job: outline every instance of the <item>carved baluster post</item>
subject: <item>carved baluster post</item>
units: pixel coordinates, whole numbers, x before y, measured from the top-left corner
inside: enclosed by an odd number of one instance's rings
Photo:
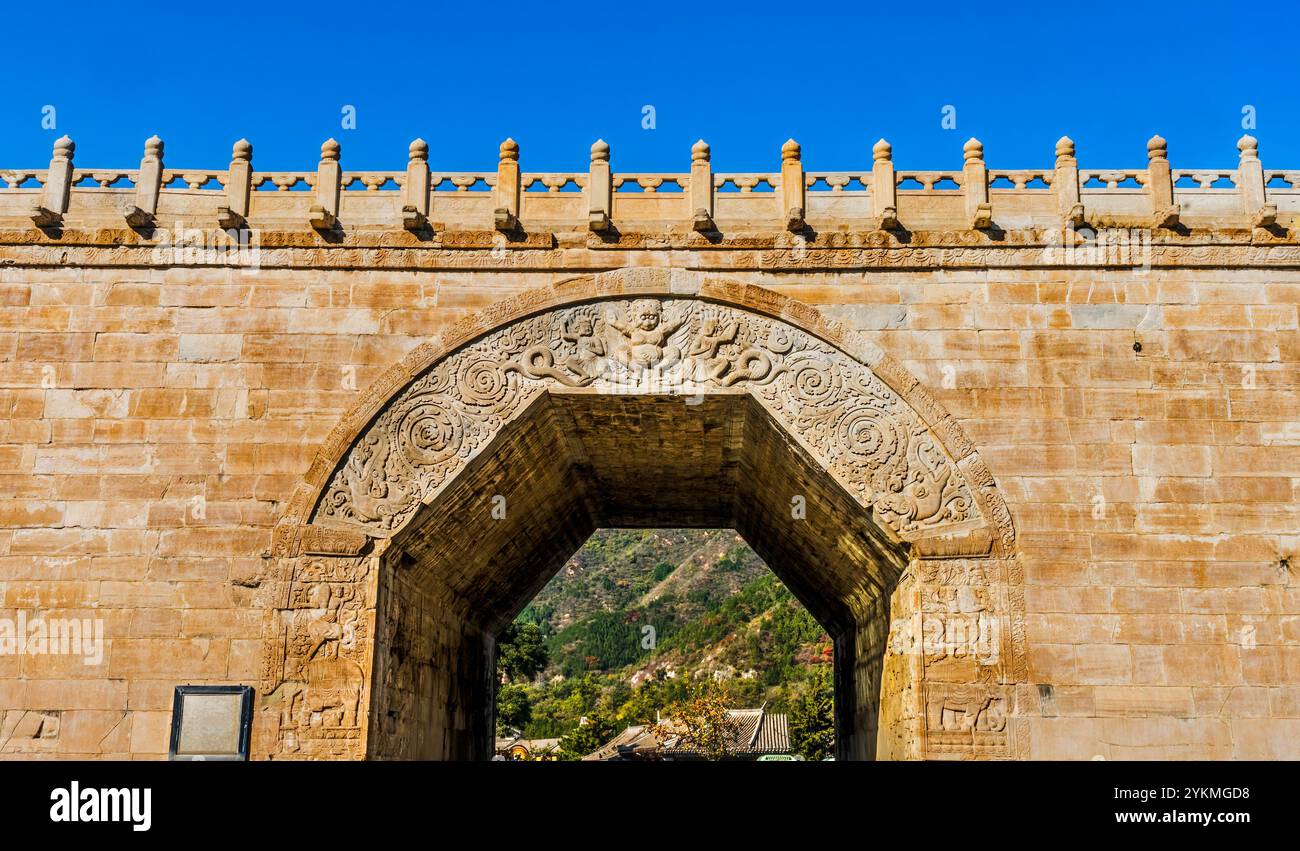
[[[1172,228],[1178,224],[1180,216],[1180,206],[1174,202],[1173,183],[1170,164],[1167,155],[1167,141],[1157,134],[1148,141],[1148,178],[1147,187],[1151,200],[1153,212],[1153,228]]]
[[[1258,152],[1258,141],[1250,135],[1243,135],[1237,145],[1240,152],[1240,156],[1236,182],[1246,215],[1251,218],[1254,227],[1268,227],[1276,224],[1277,214],[1277,205],[1267,203],[1264,174]]]
[[[163,141],[155,134],[147,140],[136,183],[136,196],[135,203],[127,208],[125,215],[128,224],[133,228],[147,227],[154,223],[162,181],[163,163]]]
[[[316,196],[316,203],[310,208],[309,217],[311,226],[318,231],[328,231],[337,227],[341,189],[341,168],[340,161],[341,147],[337,141],[331,138],[321,145],[321,159],[318,165]]]
[[[241,139],[233,145],[231,162],[229,167],[226,185],[227,204],[218,208],[218,219],[220,227],[227,230],[241,228],[245,225],[250,211],[252,170],[251,166],[252,146],[246,139]]]
[[[965,212],[971,227],[975,229],[985,229],[992,227],[992,209],[989,197],[987,169],[983,157],[983,144],[973,137],[964,144],[963,188],[965,199]]]
[[[610,146],[599,138],[591,147],[591,157],[587,191],[589,204],[589,229],[595,232],[605,232],[612,229],[611,213],[612,209],[612,181],[610,167]]]
[[[781,212],[784,218],[786,229],[792,232],[801,231],[805,226],[805,191],[804,174],[801,161],[801,146],[791,138],[781,148],[782,159],[779,196],[782,204]]]
[[[417,138],[411,142],[408,148],[408,161],[404,189],[402,213],[402,222],[405,229],[411,231],[421,231],[429,228],[430,178],[428,159],[428,145],[424,140]]]
[[[715,231],[713,180],[710,148],[704,140],[700,139],[692,147],[692,159],[689,183],[689,194],[693,220],[693,230],[701,232]]]
[[[895,170],[892,160],[892,146],[882,138],[873,147],[873,166],[871,188],[874,215],[877,219],[877,227],[886,230],[896,229],[899,225],[897,214],[897,184]]]
[[[1079,227],[1084,223],[1085,211],[1081,202],[1078,167],[1075,155],[1075,145],[1069,137],[1063,135],[1056,144],[1056,159],[1052,185],[1057,197],[1059,210],[1064,220],[1073,227]]]
[[[42,201],[37,204],[31,214],[32,221],[39,227],[52,227],[60,225],[69,207],[70,195],[73,173],[73,157],[75,150],[75,143],[65,134],[55,141],[43,193]]]
[[[521,191],[522,187],[519,159],[520,147],[511,137],[500,143],[497,182],[495,189],[494,225],[498,231],[507,232],[514,231],[520,228]]]

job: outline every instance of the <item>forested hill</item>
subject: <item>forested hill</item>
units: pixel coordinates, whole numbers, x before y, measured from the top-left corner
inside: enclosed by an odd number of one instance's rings
[[[724,683],[733,707],[766,705],[770,711],[786,711],[809,682],[813,668],[830,666],[830,639],[739,536],[729,530],[658,530],[603,530],[595,534],[525,609],[515,625],[537,624],[547,651],[546,669],[505,690],[507,698],[527,706],[499,706],[499,719],[531,736],[560,735],[582,715],[601,707],[618,724],[646,722],[687,683],[705,678]]]

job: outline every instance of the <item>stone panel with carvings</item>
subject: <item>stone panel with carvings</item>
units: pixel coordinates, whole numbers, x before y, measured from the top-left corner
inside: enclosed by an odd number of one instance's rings
[[[363,754],[366,685],[370,672],[373,641],[375,587],[372,560],[369,556],[348,558],[307,556],[283,561],[285,574],[276,585],[278,598],[265,642],[261,692],[274,698],[269,704],[277,714],[278,742],[271,750],[282,758],[360,758]]]
[[[360,437],[333,476],[314,513],[315,522],[389,538],[485,446],[506,422],[548,388],[585,388],[595,392],[637,394],[749,391],[828,468],[840,483],[904,540],[961,531],[986,525],[971,487],[928,427],[906,403],[864,364],[787,323],[726,306],[692,299],[643,298],[586,303],[530,317],[496,331],[439,362],[408,386]]]

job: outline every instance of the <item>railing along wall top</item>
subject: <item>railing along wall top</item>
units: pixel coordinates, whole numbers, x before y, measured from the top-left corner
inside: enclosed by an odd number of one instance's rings
[[[890,143],[882,139],[873,146],[871,169],[804,172],[800,145],[791,139],[782,146],[779,172],[713,172],[709,146],[701,140],[692,146],[690,172],[621,172],[613,171],[608,143],[594,143],[588,172],[520,172],[518,144],[509,139],[501,144],[497,172],[432,172],[429,167],[428,145],[419,139],[411,143],[406,171],[342,171],[340,143],[331,139],[321,146],[321,162],[315,171],[252,171],[252,145],[244,139],[235,144],[229,169],[166,169],[161,139],[149,139],[139,169],[73,168],[75,145],[66,135],[55,142],[49,168],[0,170],[0,216],[24,215],[40,227],[54,227],[76,212],[81,192],[112,192],[124,199],[119,208],[133,228],[152,223],[159,200],[179,193],[221,201],[214,211],[221,222],[245,222],[261,193],[297,193],[311,198],[306,219],[317,229],[339,228],[344,197],[371,196],[401,201],[395,215],[409,228],[430,228],[430,206],[446,195],[465,197],[463,205],[447,209],[469,216],[485,198],[496,229],[521,229],[520,193],[586,197],[585,215],[592,231],[612,230],[613,197],[630,195],[686,197],[694,230],[718,229],[714,196],[728,195],[722,218],[762,219],[762,204],[772,205],[767,215],[789,230],[801,230],[824,209],[842,217],[862,209],[866,226],[893,230],[934,199],[929,219],[952,214],[951,197],[962,196],[965,219],[946,226],[989,228],[999,212],[1040,216],[1054,195],[1057,215],[1074,224],[1083,222],[1090,208],[1105,212],[1112,196],[1115,210],[1133,210],[1139,202],[1121,199],[1144,195],[1155,227],[1174,227],[1183,211],[1178,195],[1199,199],[1190,207],[1199,215],[1241,215],[1255,226],[1273,226],[1280,200],[1288,213],[1300,211],[1300,170],[1263,170],[1254,137],[1242,136],[1236,168],[1171,168],[1164,139],[1158,136],[1148,141],[1148,164],[1141,168],[1079,168],[1072,140],[1064,137],[1057,143],[1054,168],[1004,169],[986,167],[982,143],[972,138],[963,145],[963,168],[946,170],[895,170]],[[558,199],[530,207],[534,215],[583,216],[576,200]],[[619,208],[653,218],[653,196]],[[85,208],[103,216],[104,200]],[[286,202],[277,202],[276,213],[283,218]],[[680,205],[661,208],[680,216]]]

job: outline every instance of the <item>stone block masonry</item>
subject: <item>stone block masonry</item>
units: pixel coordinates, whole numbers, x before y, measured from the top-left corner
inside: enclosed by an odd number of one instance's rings
[[[714,173],[709,145],[697,142],[679,173],[623,174],[608,144],[593,144],[588,172],[530,173],[519,144],[503,142],[495,172],[438,173],[435,151],[417,139],[402,171],[348,172],[340,144],[327,141],[314,172],[258,172],[242,139],[226,169],[171,169],[162,140],[149,139],[139,170],[84,168],[66,136],[46,168],[0,170],[0,751],[0,758],[165,758],[176,684],[255,685],[254,758],[477,758],[489,741],[492,635],[597,525],[709,524],[737,527],[835,635],[842,755],[855,758],[1300,759],[1300,171],[1264,169],[1255,139],[1243,137],[1232,169],[1184,169],[1164,139],[1151,138],[1143,168],[1091,170],[1062,138],[1050,167],[1009,170],[989,166],[976,139],[951,171],[896,170],[889,143],[865,144],[862,170],[808,172],[798,143],[775,145],[770,173]],[[12,629],[36,619],[64,631],[36,651]]]

